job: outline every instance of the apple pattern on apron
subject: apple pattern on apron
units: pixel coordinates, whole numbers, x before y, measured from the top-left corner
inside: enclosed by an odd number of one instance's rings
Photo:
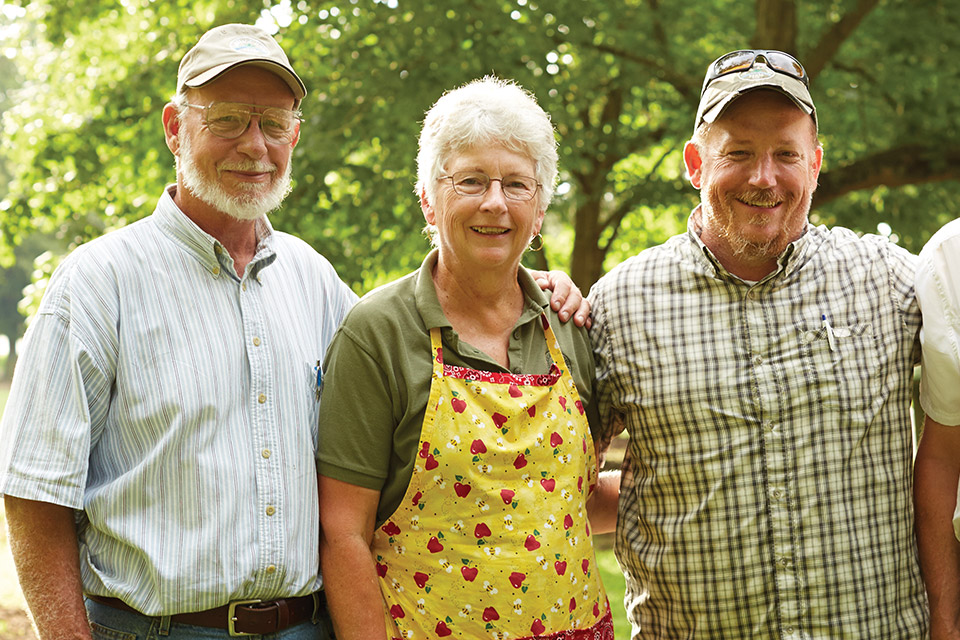
[[[400,506],[374,534],[372,547],[385,605],[388,637],[408,639],[435,638],[549,638],[553,640],[613,640],[612,618],[596,562],[587,518],[586,499],[595,486],[597,473],[593,442],[580,398],[546,316],[540,317],[553,363],[549,374],[525,375],[481,371],[443,364],[440,328],[430,329],[433,366],[431,388],[412,477]]]

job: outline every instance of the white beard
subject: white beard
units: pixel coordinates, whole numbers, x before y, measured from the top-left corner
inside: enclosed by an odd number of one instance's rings
[[[261,185],[249,185],[250,193],[236,196],[229,194],[218,181],[207,179],[200,171],[194,159],[188,135],[181,139],[179,153],[176,158],[177,171],[182,176],[183,184],[196,198],[229,216],[241,221],[257,220],[279,207],[291,190],[291,166],[289,162],[283,175],[265,193],[261,193]],[[224,170],[257,171],[275,171],[275,166],[251,160],[240,163],[221,163],[217,168],[218,174]]]

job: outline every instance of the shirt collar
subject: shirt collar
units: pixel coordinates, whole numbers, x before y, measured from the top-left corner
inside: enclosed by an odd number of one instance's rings
[[[439,258],[439,249],[432,249],[425,258],[416,276],[415,291],[416,305],[425,325],[428,330],[435,327],[446,328],[452,328],[440,305],[432,275]],[[524,307],[518,320],[517,327],[538,317],[549,307],[549,299],[536,283],[532,275],[521,265],[518,272],[518,280],[524,295]]]
[[[796,240],[788,244],[777,260],[779,267],[759,281],[761,282],[774,278],[780,275],[788,276],[798,269],[806,259],[823,241],[818,234],[810,233],[816,228],[808,222],[803,234]],[[691,213],[688,219],[687,234],[693,244],[699,249],[696,253],[698,262],[702,265],[713,269],[717,277],[745,282],[742,278],[729,273],[702,240],[700,236],[702,229],[700,221],[702,213],[700,204]]]
[[[155,219],[160,229],[179,244],[208,270],[215,273],[226,271],[233,274],[233,259],[220,241],[204,231],[177,206],[173,199],[177,188],[176,184],[171,184],[164,191],[159,200],[154,213]],[[262,269],[273,262],[276,258],[273,228],[267,217],[263,216],[255,222],[255,230],[257,241],[257,251],[251,263],[251,276],[255,276]]]

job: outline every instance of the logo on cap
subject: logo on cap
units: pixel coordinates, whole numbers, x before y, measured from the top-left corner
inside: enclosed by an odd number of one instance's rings
[[[254,39],[244,37],[240,38],[236,38],[230,42],[230,47],[235,51],[239,53],[246,52],[246,53],[255,52],[261,54],[268,54],[266,47],[260,42]]]
[[[740,78],[750,81],[759,80],[765,80],[774,76],[774,71],[765,66],[760,66],[758,65],[740,74]]]

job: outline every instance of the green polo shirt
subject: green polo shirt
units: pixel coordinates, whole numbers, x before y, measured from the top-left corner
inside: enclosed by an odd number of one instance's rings
[[[444,363],[481,370],[533,374],[549,373],[551,361],[539,317],[546,312],[584,405],[592,430],[599,425],[593,400],[594,364],[587,332],[569,323],[563,324],[549,306],[549,300],[522,266],[518,277],[526,302],[509,340],[509,369],[504,369],[484,353],[461,340],[446,318],[439,303],[431,274],[439,253],[435,250],[427,256],[419,270],[367,294],[351,310],[337,332],[326,354],[319,422],[318,470],[322,475],[381,492],[377,515],[378,524],[386,521],[399,505],[411,478],[430,389],[432,364],[429,329],[441,327]]]

